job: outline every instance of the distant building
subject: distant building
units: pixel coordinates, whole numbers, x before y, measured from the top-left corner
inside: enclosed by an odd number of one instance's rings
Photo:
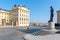
[[[11,10],[10,11],[6,10],[0,8],[0,26],[10,25],[17,26],[29,26],[30,22],[29,24],[29,10],[24,6],[18,6],[14,5],[14,8]]]
[[[30,26],[35,26],[46,27],[48,26],[48,23],[30,23]]]
[[[57,23],[60,24],[60,10],[58,10],[57,13]]]

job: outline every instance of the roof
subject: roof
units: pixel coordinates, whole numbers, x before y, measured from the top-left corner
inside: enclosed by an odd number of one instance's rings
[[[9,12],[12,10],[8,10],[0,8],[0,10],[6,11]]]

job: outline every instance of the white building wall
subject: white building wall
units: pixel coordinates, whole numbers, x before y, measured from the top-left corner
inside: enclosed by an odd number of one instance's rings
[[[29,26],[29,14],[30,16],[29,11],[26,7],[20,6],[16,6],[18,7],[14,7],[12,10],[12,11],[9,12],[0,10],[0,11],[4,13],[0,14],[0,24],[2,24],[2,18],[3,20],[4,18],[5,22],[10,22],[13,23],[14,26],[15,22],[18,26]],[[10,20],[10,16],[6,13],[11,13],[11,22]],[[1,15],[2,15],[2,16],[1,17]],[[7,21],[7,20],[8,20],[9,21]]]
[[[23,8],[19,7],[19,14],[18,12],[19,16],[18,20],[19,18],[19,26],[29,26],[29,10],[28,10],[25,8]],[[27,21],[27,19],[28,19],[28,20]]]

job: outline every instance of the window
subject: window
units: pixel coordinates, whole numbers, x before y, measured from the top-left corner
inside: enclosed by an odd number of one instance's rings
[[[21,17],[21,14],[20,15]]]
[[[20,19],[21,21],[21,18]]]
[[[23,17],[22,20],[23,22]]]
[[[7,19],[7,21],[8,21],[8,20]]]

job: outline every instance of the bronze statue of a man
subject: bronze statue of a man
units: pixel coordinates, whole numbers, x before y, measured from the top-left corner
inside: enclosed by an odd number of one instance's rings
[[[50,20],[47,22],[53,22],[54,12],[54,10],[52,6],[50,8]]]

